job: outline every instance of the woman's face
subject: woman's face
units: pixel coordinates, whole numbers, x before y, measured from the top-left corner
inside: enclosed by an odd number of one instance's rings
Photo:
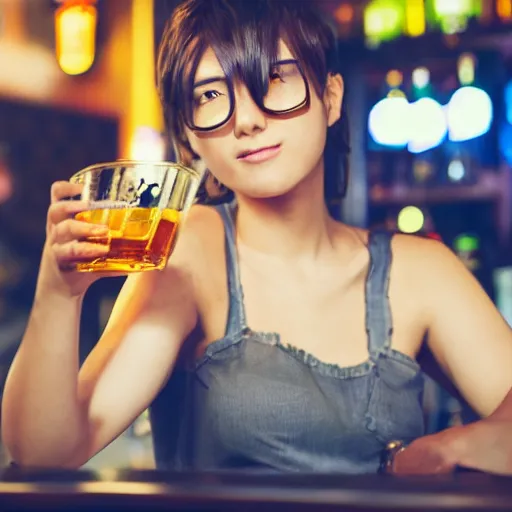
[[[269,198],[283,195],[290,191],[312,173],[323,169],[323,156],[327,128],[339,119],[343,92],[343,83],[340,75],[330,76],[322,99],[316,95],[314,87],[310,84],[310,103],[308,107],[283,116],[270,115],[259,109],[243,83],[234,83],[235,108],[232,116],[226,124],[211,132],[202,132],[185,129],[191,148],[202,158],[205,165],[220,182],[237,193],[254,198]],[[224,75],[215,53],[210,49],[204,55],[197,69],[194,82]],[[282,40],[279,46],[279,60],[292,59],[292,54]],[[244,157],[247,152],[254,153]]]

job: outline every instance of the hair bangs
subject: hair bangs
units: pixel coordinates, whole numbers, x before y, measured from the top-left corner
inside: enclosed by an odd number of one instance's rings
[[[211,16],[205,19],[206,25],[202,39],[207,47],[212,47],[226,76],[230,79],[237,79],[244,83],[255,100],[260,104],[268,89],[270,68],[278,59],[279,40],[282,39],[292,54],[299,62],[318,94],[322,95],[328,71],[334,71],[336,67],[336,38],[334,29],[310,0],[220,0],[216,3]]]
[[[160,77],[166,77],[161,81],[160,90],[163,104],[171,106],[173,118],[181,123],[183,119],[178,113],[187,115],[195,76],[202,56],[209,47],[213,50],[226,77],[231,80],[239,80],[245,85],[256,102],[260,104],[268,89],[269,81],[269,71],[278,58],[279,39],[283,40],[292,54],[299,62],[318,94],[322,94],[327,72],[332,67],[326,58],[336,46],[335,38],[329,29],[325,30],[325,21],[309,0],[207,0],[192,0],[177,8],[162,41],[158,64]],[[172,133],[177,134],[178,126],[173,126]]]
[[[257,0],[250,2],[237,0],[225,1],[221,0],[210,4],[215,4],[215,9],[211,9],[207,16],[203,14],[203,23],[200,31],[196,32],[196,37],[200,42],[199,46],[203,54],[209,47],[213,50],[225,75],[228,80],[237,80],[245,84],[254,100],[261,100],[266,94],[269,84],[269,71],[277,59],[279,37],[280,31],[278,20],[265,5],[269,0]],[[199,62],[200,57],[191,70],[191,75],[188,81],[190,91]]]
[[[303,70],[319,97],[323,95],[328,73],[338,73],[337,37],[332,20],[311,0],[183,0],[176,8],[166,26],[161,40],[157,62],[157,82],[169,136],[174,148],[175,156],[185,163],[196,158],[183,132],[186,119],[191,117],[193,86],[202,57],[209,48],[213,50],[227,79],[240,81],[244,84],[257,104],[261,105],[269,85],[269,73],[273,64],[279,59],[278,51],[280,39],[284,42]],[[347,157],[349,150],[348,123],[344,98],[343,115],[338,123],[329,129],[325,155],[327,181],[337,182],[337,165],[328,165],[329,161],[337,162],[341,158],[345,177],[348,171]],[[327,187],[332,190],[343,191],[346,184],[345,178],[342,184]],[[204,197],[214,200],[209,192],[205,192]]]
[[[279,11],[277,17],[281,20],[280,29],[280,36],[304,69],[308,78],[312,83],[318,95],[322,96],[328,72],[335,72],[337,67],[337,42],[334,28],[326,16],[309,0],[298,0],[282,3],[274,0]]]

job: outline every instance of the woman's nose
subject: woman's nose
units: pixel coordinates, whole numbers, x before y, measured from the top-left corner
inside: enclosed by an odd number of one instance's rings
[[[267,123],[267,119],[264,112],[257,105],[245,85],[240,85],[236,87],[235,94],[234,127],[235,136],[238,138],[247,135],[251,135],[265,130]]]

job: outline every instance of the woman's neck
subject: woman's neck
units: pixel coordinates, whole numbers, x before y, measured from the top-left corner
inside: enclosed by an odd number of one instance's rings
[[[270,256],[286,259],[291,257],[295,259],[316,260],[326,253],[332,252],[335,221],[330,218],[324,199],[324,189],[323,172],[314,172],[287,194],[275,198],[255,199],[237,195],[238,208],[237,223],[237,231],[238,241],[247,249]]]

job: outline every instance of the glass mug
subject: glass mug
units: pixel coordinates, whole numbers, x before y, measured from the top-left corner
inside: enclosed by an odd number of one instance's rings
[[[91,223],[104,225],[109,228],[108,236],[99,237],[87,237],[85,241],[109,245],[109,251],[106,255],[89,261],[82,261],[77,264],[77,270],[83,272],[139,272],[164,268],[176,242],[179,229],[196,196],[201,179],[199,172],[176,163],[166,162],[119,161],[93,165],[78,172],[69,179],[73,183],[83,185],[81,195],[72,199],[89,202],[89,208],[75,215],[75,219]]]

